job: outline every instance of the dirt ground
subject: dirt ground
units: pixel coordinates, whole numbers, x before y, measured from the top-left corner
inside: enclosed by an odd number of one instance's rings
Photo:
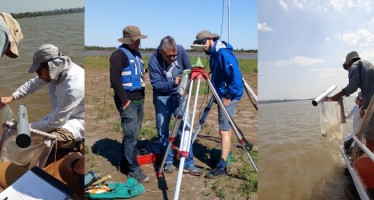
[[[109,84],[109,69],[94,69],[89,66],[85,66],[86,70],[86,95],[86,137],[85,141],[86,149],[86,160],[85,171],[93,170],[101,177],[108,175],[112,177],[108,182],[126,182],[127,176],[120,171],[122,133],[119,121],[119,115],[115,108],[112,96],[113,92]],[[209,158],[209,151],[213,148],[219,148],[220,144],[213,139],[217,137],[219,141],[216,105],[213,105],[200,135],[208,137],[198,137],[194,144],[195,164],[204,169],[204,174],[199,177],[192,176],[188,174],[183,174],[180,192],[180,199],[257,199],[257,195],[245,196],[239,196],[236,191],[244,181],[237,169],[245,163],[249,163],[248,158],[243,155],[243,149],[232,147],[233,158],[234,158],[229,170],[229,176],[211,180],[204,178],[205,174],[210,171],[212,164]],[[178,170],[174,166],[174,172],[169,174],[166,172],[164,178],[157,178],[154,164],[141,165],[145,174],[150,177],[150,183],[144,183],[145,193],[132,199],[169,199],[173,198],[175,190]],[[254,144],[256,150],[257,136],[257,112],[245,94],[239,104],[234,119],[238,126],[244,134],[247,140]],[[146,91],[143,126],[155,131],[155,113],[152,101],[152,87],[148,80]],[[210,94],[205,97],[205,103],[198,103],[199,114],[195,118],[199,118],[201,109],[205,108],[206,102],[210,97]],[[249,85],[257,85],[257,77],[244,77],[248,82]],[[233,138],[233,142],[238,143],[234,133]],[[143,136],[140,140],[150,139]],[[256,91],[257,88],[252,88]]]

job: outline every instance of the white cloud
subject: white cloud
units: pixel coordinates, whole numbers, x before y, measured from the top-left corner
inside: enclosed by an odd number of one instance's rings
[[[324,62],[323,60],[319,59],[309,58],[302,56],[297,56],[289,61],[292,63],[293,63],[306,66],[322,63]]]
[[[374,40],[374,33],[372,33],[369,31],[363,28],[361,28],[355,32],[343,33],[339,33],[335,35],[336,38],[350,45],[357,46],[355,45],[362,46],[369,46]]]
[[[341,68],[335,67],[337,68],[331,68],[313,69],[311,70],[313,74],[313,76],[317,76],[315,80],[319,82],[325,82],[330,84],[334,84],[338,86],[338,87],[342,87],[346,85],[348,82],[348,72],[341,67]],[[334,91],[333,95],[335,93]]]
[[[274,30],[268,25],[268,24],[264,22],[265,23],[258,23],[258,30],[262,32],[270,32]]]
[[[332,10],[338,12],[346,11],[350,9],[354,9],[358,11],[369,12],[372,10],[372,0],[318,0],[314,0],[313,3],[309,3],[312,1],[304,0],[278,0],[280,6],[286,11],[287,11],[291,8],[300,9],[300,10],[307,9],[315,10],[324,11]]]
[[[262,65],[267,66],[274,66],[278,67],[281,66],[285,66],[293,64],[294,65],[309,66],[319,64],[324,62],[324,60],[312,58],[310,58],[302,56],[297,56],[288,60],[286,60],[272,61],[266,62]]]
[[[283,0],[279,0],[279,3],[282,8],[286,11],[288,11],[288,6]]]
[[[374,60],[374,50],[365,50],[367,51],[358,52],[360,56],[363,60],[370,60],[368,61]]]
[[[331,40],[331,38],[330,37],[326,37],[325,40],[326,42],[330,42]]]
[[[330,4],[336,12],[337,11],[341,11],[346,9],[357,8],[358,10],[367,11],[367,12],[371,11],[371,4],[370,0],[355,0],[357,1],[351,0],[330,0]]]
[[[299,0],[293,0],[292,6],[293,4],[293,6],[302,10],[304,7],[305,6],[301,3],[297,1]]]
[[[342,0],[330,0],[330,2],[331,6],[335,9],[333,10],[340,11],[341,11],[343,6],[344,1]]]

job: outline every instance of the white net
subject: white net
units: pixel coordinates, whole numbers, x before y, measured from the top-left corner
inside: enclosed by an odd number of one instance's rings
[[[16,143],[17,131],[17,124],[16,126],[17,119],[16,115],[12,111],[9,106],[5,106],[0,110],[2,113],[3,129],[2,134],[0,140],[0,162],[10,161],[18,165],[24,166],[28,168],[32,168],[33,166],[44,167],[44,165],[52,148],[54,142],[51,138],[32,132],[30,135],[31,139],[31,143],[28,147],[24,148],[19,147]]]
[[[336,102],[328,101],[323,101],[321,104],[320,121],[322,136],[331,138],[336,139],[341,139],[343,134],[343,131],[344,127],[342,123],[342,117],[340,105]]]

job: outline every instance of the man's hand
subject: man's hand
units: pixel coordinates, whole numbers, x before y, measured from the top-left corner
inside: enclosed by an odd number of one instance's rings
[[[10,103],[14,100],[14,97],[12,96],[9,96],[5,97],[0,97],[0,107],[2,107]]]
[[[127,103],[123,104],[122,105],[122,109],[126,109],[129,105],[131,101],[132,100],[128,100]]]
[[[223,99],[223,103],[226,108],[228,105],[230,105],[231,101],[230,99],[224,98]]]
[[[178,76],[175,78],[175,85],[179,85],[181,78],[182,77]]]
[[[360,117],[363,118],[365,114],[365,110],[363,109],[361,109],[360,112]]]
[[[340,92],[336,94],[330,98],[332,101],[336,101],[340,100],[343,96],[343,94],[344,93]]]

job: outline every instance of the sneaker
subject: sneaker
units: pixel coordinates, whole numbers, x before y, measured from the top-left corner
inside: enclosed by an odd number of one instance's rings
[[[218,166],[216,168],[206,174],[206,178],[211,179],[212,179],[222,176],[226,176],[227,174],[226,169],[227,168],[223,169]]]
[[[197,176],[201,176],[203,172],[202,171],[199,167],[198,169],[195,165],[189,165],[191,166],[186,167],[183,169],[183,173],[189,173],[190,175]]]
[[[149,177],[148,177],[141,172],[129,172],[128,176],[134,178],[140,183],[146,183],[150,181]]]
[[[172,173],[173,171],[173,165],[170,163],[171,164],[167,163],[164,168],[164,172],[168,173]]]

